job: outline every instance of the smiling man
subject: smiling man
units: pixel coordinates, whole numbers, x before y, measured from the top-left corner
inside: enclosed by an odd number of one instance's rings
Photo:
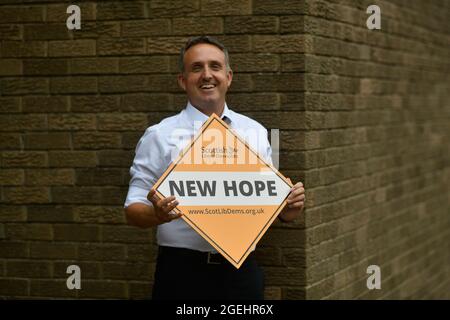
[[[196,109],[209,116],[213,113],[220,115],[222,114],[225,106],[225,99],[226,93],[231,84],[233,74],[229,64],[228,53],[222,45],[215,41],[211,44],[201,42],[204,38],[198,38],[199,44],[194,40],[189,43],[184,50],[184,54],[180,55],[181,72],[178,77],[178,83],[187,94],[189,101]],[[220,45],[219,47],[213,44]]]
[[[188,141],[199,128],[198,123],[203,123],[213,113],[221,117],[231,128],[243,133],[244,140],[268,162],[271,163],[271,148],[267,138],[267,130],[257,122],[228,108],[226,101],[226,94],[232,82],[233,75],[229,61],[228,51],[221,43],[210,36],[192,37],[180,51],[180,71],[178,82],[181,88],[186,92],[188,100],[187,106],[177,115],[170,117],[147,129],[136,147],[136,154],[130,172],[131,178],[125,206],[125,211],[128,223],[142,228],[157,227],[157,241],[159,248],[153,290],[153,299],[264,299],[264,276],[253,254],[250,254],[238,270],[224,258],[205,240],[176,214],[172,210],[179,204],[173,196],[163,199],[156,199],[154,191],[149,191],[174,159],[172,155],[177,154],[177,141]],[[285,222],[293,221],[303,210],[305,198],[303,184],[298,181],[287,198],[288,204],[278,217]],[[261,132],[263,139],[255,139],[254,135],[245,135],[246,131]],[[174,136],[175,130],[184,134]]]

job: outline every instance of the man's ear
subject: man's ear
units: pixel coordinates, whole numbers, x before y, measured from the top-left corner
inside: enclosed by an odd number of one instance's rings
[[[183,73],[180,73],[177,78],[178,82],[178,84],[185,92],[186,90],[185,79],[183,75]]]
[[[230,68],[227,73],[227,79],[228,89],[231,85],[233,76],[233,72]]]

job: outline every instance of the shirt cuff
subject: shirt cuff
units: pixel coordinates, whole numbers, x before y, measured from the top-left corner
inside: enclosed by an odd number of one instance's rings
[[[152,207],[152,203],[147,199],[147,196],[149,192],[149,190],[140,187],[135,185],[130,185],[128,191],[128,192],[124,206],[125,208],[127,207],[133,203],[141,203],[145,204]]]

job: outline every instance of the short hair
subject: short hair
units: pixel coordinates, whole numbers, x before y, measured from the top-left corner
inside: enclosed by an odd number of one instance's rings
[[[181,49],[180,51],[179,62],[179,68],[182,73],[185,71],[184,61],[184,57],[185,53],[187,50],[195,45],[200,44],[204,44],[204,43],[213,45],[220,49],[224,54],[225,58],[225,62],[227,70],[230,70],[229,56],[227,48],[218,40],[216,38],[209,36],[196,36],[190,38]]]

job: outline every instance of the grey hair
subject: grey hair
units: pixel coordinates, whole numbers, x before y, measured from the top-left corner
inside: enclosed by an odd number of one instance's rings
[[[181,49],[180,51],[179,62],[179,68],[182,74],[185,70],[184,61],[184,56],[187,50],[193,46],[198,44],[202,44],[204,43],[213,45],[220,49],[224,54],[225,58],[225,62],[227,70],[231,70],[230,65],[228,50],[227,49],[220,41],[213,37],[209,36],[194,36],[196,37],[191,37]]]

